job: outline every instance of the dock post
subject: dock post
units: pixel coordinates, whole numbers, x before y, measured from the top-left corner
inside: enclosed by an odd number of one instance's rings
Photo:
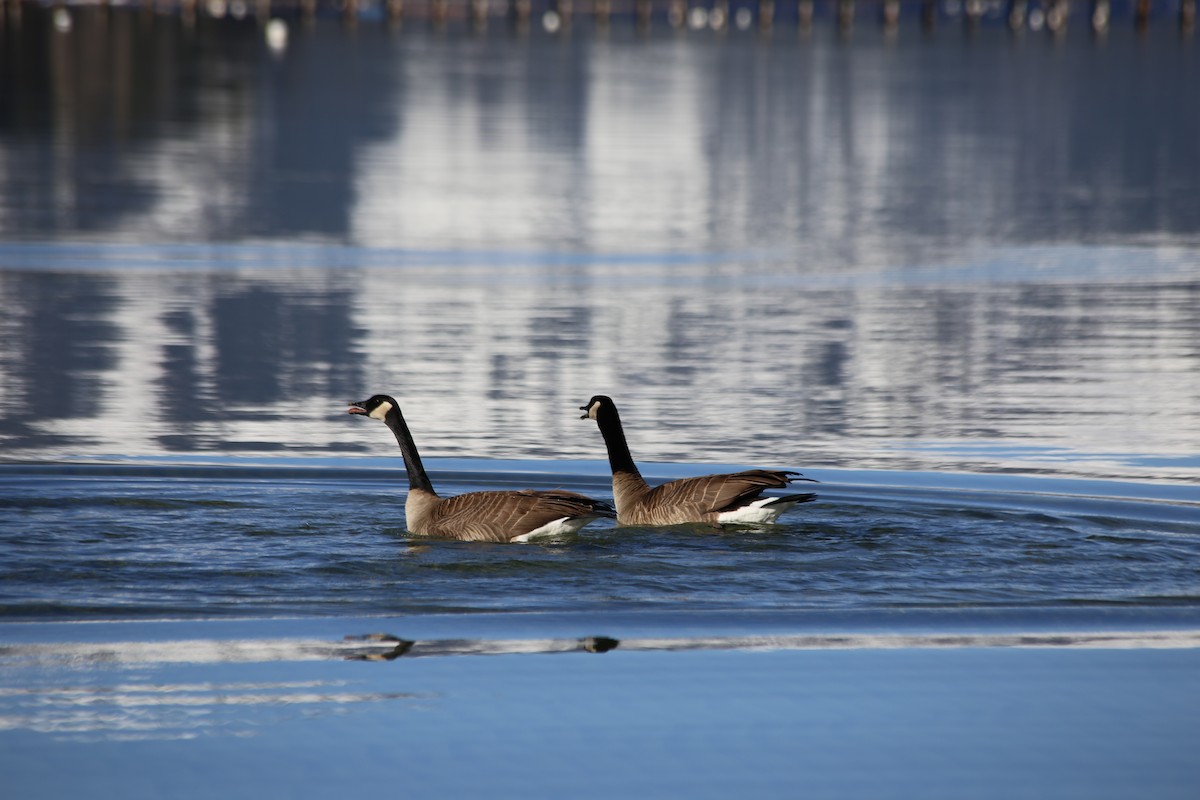
[[[653,10],[652,0],[635,0],[635,14],[638,30],[645,31],[649,29],[651,25]]]
[[[714,0],[708,16],[708,23],[710,28],[716,31],[723,31],[727,29],[730,20],[729,9],[729,0]]]
[[[597,24],[602,27],[607,27],[610,21],[611,13],[611,0],[595,0],[593,12]]]
[[[893,33],[897,30],[899,21],[900,11],[900,0],[883,0],[881,11],[882,21],[886,32]]]
[[[986,9],[985,3],[981,0],[967,0],[964,4],[964,17],[968,29],[973,31],[977,30],[980,22]]]
[[[759,0],[759,27],[761,31],[769,31],[773,28],[776,13],[774,0]]]
[[[1065,31],[1069,15],[1069,9],[1068,0],[1052,0],[1046,14],[1046,24],[1048,29],[1055,34],[1060,34]]]
[[[1028,16],[1028,9],[1027,0],[1010,0],[1008,7],[1006,18],[1008,26],[1012,32],[1017,32],[1021,30],[1025,27]]]
[[[855,14],[855,5],[854,0],[838,0],[837,5],[837,16],[839,32],[844,34],[849,32],[853,29]]]
[[[386,0],[386,8],[385,12],[388,23],[392,25],[396,25],[402,21],[404,10],[404,0]],[[311,0],[313,1],[315,5],[315,0]]]
[[[488,18],[490,13],[489,0],[470,0],[470,14],[472,25],[475,30],[481,30],[487,27]]]
[[[927,32],[931,32],[936,28],[937,20],[937,5],[936,0],[922,0],[920,8],[920,14],[921,26]]]
[[[798,0],[797,5],[797,23],[798,27],[801,32],[807,32],[811,30],[814,13],[814,0]]]
[[[1196,7],[1196,0],[1181,0],[1179,12],[1179,24],[1181,32],[1186,34],[1190,34],[1195,30]]]
[[[687,4],[686,0],[670,0],[668,7],[668,20],[671,27],[676,28],[685,27],[687,20]]]
[[[1136,0],[1134,11],[1134,19],[1135,25],[1138,30],[1143,30],[1147,25],[1151,9],[1151,0]]]

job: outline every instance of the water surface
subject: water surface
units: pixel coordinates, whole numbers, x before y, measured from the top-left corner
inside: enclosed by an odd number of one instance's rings
[[[1180,88],[1200,67],[1194,42],[1167,25],[1050,37],[958,28],[754,33],[509,30],[294,26],[284,51],[272,50],[254,23],[78,9],[69,33],[35,8],[0,31],[0,624],[0,769],[19,795],[157,797],[374,794],[612,796],[1191,797],[1200,778],[1195,752],[1200,570],[1200,110]],[[510,546],[421,540],[406,533],[397,445],[383,426],[345,414],[345,403],[379,391],[397,396],[441,491],[554,485],[609,496],[602,441],[576,408],[597,392],[615,396],[646,476],[661,479],[746,465],[798,469],[820,480],[821,499],[764,528],[651,530],[598,524],[555,542]]]
[[[1192,483],[1200,476],[1200,107],[1178,100],[1177,77],[1197,72],[1197,49],[1168,26],[1057,38],[951,30],[886,37],[869,26],[846,38],[819,27],[808,36],[576,30],[564,37],[497,27],[476,35],[370,25],[350,32],[329,21],[295,29],[284,52],[271,51],[254,24],[115,14],[105,23],[85,12],[66,36],[35,12],[7,36],[0,135],[0,437],[6,460],[194,453],[385,454],[388,436],[336,417],[343,402],[383,391],[401,398],[422,447],[439,457],[600,458],[598,438],[570,413],[596,392],[614,395],[630,423],[635,455],[644,460],[1045,473]]]

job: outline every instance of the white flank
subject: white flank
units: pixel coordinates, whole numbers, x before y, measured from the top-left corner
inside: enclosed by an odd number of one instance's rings
[[[596,516],[587,516],[585,517],[565,517],[546,524],[534,530],[511,539],[512,542],[528,542],[536,538],[572,534],[576,532],[588,523],[597,518]]]
[[[784,502],[767,505],[774,502],[779,498],[762,498],[742,507],[721,514],[718,518],[718,522],[724,524],[754,524],[775,522],[782,513],[793,506],[795,502]]]

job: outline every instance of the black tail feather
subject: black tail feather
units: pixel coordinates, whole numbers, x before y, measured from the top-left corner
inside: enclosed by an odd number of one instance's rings
[[[799,493],[773,498],[765,506],[771,506],[782,503],[805,503],[812,502],[818,499],[819,495],[815,493]]]

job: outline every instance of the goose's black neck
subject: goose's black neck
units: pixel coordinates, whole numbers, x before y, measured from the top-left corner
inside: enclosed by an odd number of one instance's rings
[[[606,445],[611,470],[614,474],[620,472],[640,474],[633,459],[629,449],[618,412],[615,406],[610,405],[599,408],[596,418],[597,423]]]
[[[419,489],[436,494],[425,470],[410,431],[398,407],[393,405],[385,417],[385,423],[393,432],[400,447],[411,489]]]

